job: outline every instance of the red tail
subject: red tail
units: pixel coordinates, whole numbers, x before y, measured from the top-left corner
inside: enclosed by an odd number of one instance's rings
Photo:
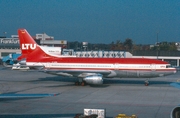
[[[36,49],[36,47],[38,47],[37,43],[34,41],[34,40],[26,30],[27,29],[19,29],[18,32],[20,43],[21,53],[23,54],[17,59],[20,60],[26,58],[27,56],[28,55]]]

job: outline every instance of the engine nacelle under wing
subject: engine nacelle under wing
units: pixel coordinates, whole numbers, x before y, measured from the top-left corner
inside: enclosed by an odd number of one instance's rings
[[[88,76],[83,79],[86,83],[91,84],[99,85],[103,84],[103,80],[102,75],[98,74],[99,75],[92,75]]]

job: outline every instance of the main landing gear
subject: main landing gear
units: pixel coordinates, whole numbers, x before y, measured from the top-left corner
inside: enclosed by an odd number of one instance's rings
[[[75,85],[78,86],[85,86],[86,84],[85,80],[84,82],[83,79],[79,78],[79,81],[75,82]]]
[[[85,86],[86,84],[86,82],[84,81],[80,82],[75,82],[75,85],[78,86]]]
[[[145,86],[148,86],[149,84],[149,79],[145,80]]]

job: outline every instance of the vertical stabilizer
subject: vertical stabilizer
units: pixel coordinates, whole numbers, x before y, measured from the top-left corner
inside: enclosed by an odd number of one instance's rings
[[[27,56],[28,55],[34,51],[38,45],[26,30],[27,29],[19,29],[18,32],[20,43],[21,53],[23,54],[17,59],[20,60],[25,59]]]

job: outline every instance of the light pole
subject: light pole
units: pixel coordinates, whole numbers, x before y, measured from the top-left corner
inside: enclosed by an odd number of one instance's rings
[[[158,33],[160,32],[157,32],[157,40],[156,44],[157,48],[157,60],[158,58],[159,53],[158,55],[159,52],[159,48],[158,37]]]
[[[7,32],[3,32],[3,36],[1,37],[6,38],[6,36]]]

